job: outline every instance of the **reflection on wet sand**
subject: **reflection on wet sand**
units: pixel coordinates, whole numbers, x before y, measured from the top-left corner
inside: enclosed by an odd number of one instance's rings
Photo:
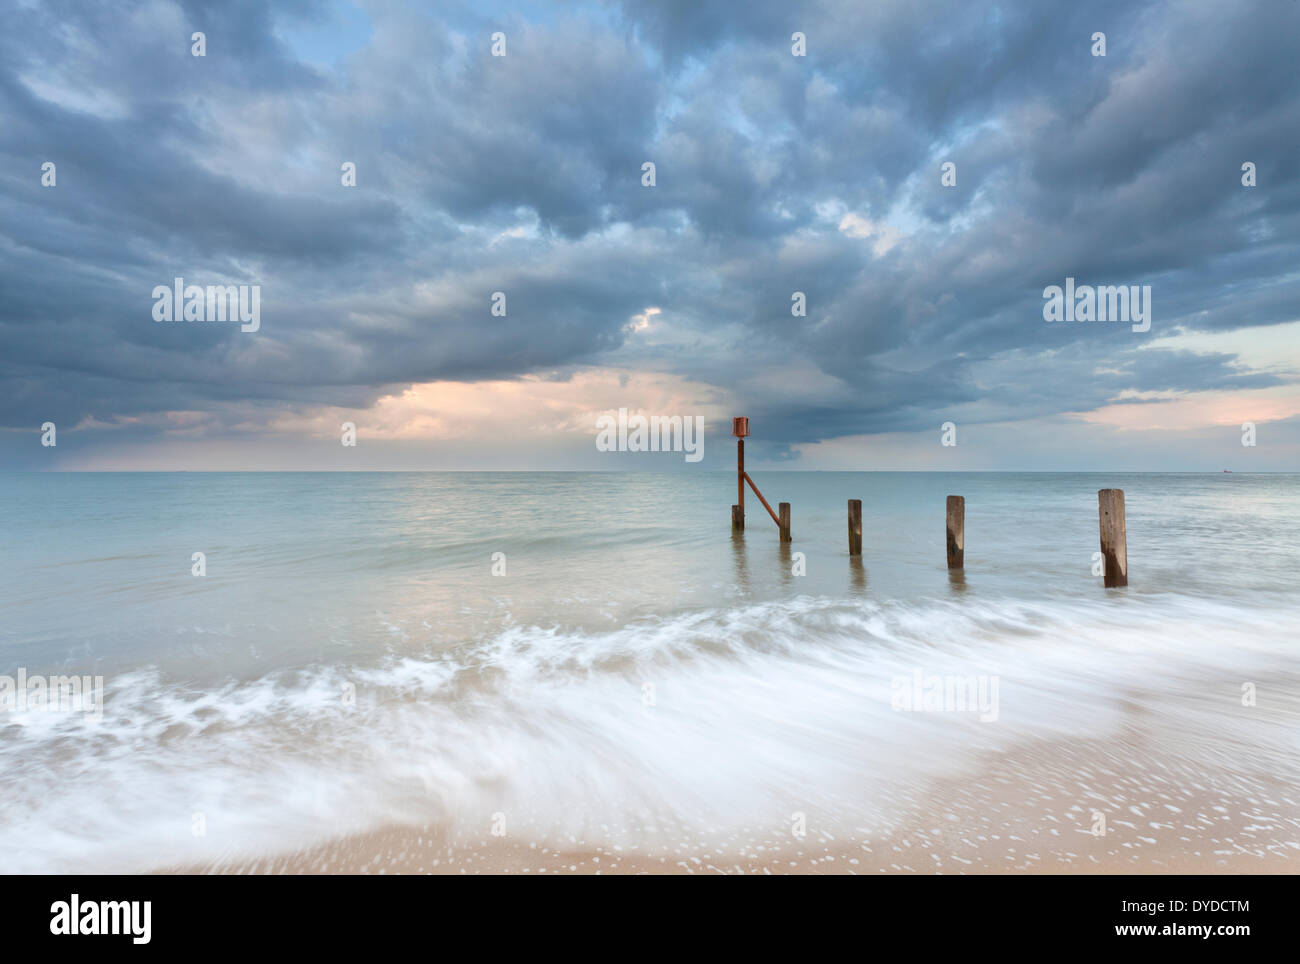
[[[748,594],[750,590],[750,583],[746,552],[744,530],[732,528],[731,541],[735,571],[735,579],[742,594]]]
[[[850,556],[849,561],[852,589],[857,592],[862,592],[866,591],[867,579],[866,569],[861,556]]]

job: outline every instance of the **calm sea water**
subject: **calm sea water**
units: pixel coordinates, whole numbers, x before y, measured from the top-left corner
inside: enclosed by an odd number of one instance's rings
[[[730,533],[735,476],[524,473],[0,474],[0,674],[91,674],[105,677],[104,715],[9,713],[0,718],[0,870],[136,870],[236,851],[258,853],[393,823],[484,835],[495,813],[506,813],[538,838],[627,839],[664,820],[712,826],[786,821],[792,809],[818,809],[858,825],[886,819],[893,795],[976,764],[979,753],[1025,740],[1122,733],[1137,705],[1163,722],[1170,752],[1291,780],[1300,744],[1297,670],[1300,475],[884,474],[761,472],[757,480],[770,500],[792,502],[794,544],[787,546],[751,495],[745,536]],[[996,723],[961,714],[901,714],[890,709],[893,681],[916,672],[999,676],[1000,706]],[[1106,591],[1094,574],[1098,488],[1126,490],[1130,588]],[[966,572],[953,578],[944,567],[944,497],[966,496]],[[846,555],[845,500],[863,499],[864,556],[857,566]],[[206,576],[192,576],[192,553],[206,554]],[[1257,706],[1241,706],[1246,682],[1258,686]]]

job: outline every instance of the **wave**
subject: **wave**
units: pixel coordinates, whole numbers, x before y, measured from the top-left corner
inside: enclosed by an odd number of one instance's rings
[[[323,664],[205,688],[146,669],[109,678],[102,720],[71,714],[10,714],[0,725],[0,766],[11,775],[0,826],[5,872],[126,872],[242,854],[291,850],[334,836],[400,823],[457,838],[483,839],[496,819],[537,841],[638,839],[645,847],[700,830],[779,825],[797,811],[821,814],[824,824],[883,828],[930,782],[969,773],[1020,741],[1122,735],[1138,720],[1162,734],[1165,751],[1278,774],[1295,768],[1299,711],[1290,629],[1299,614],[1276,604],[1249,608],[1170,593],[1074,601],[978,600],[879,603],[815,597],[704,610],[594,633],[518,625],[443,652],[398,656],[373,665]],[[970,711],[900,712],[895,706],[914,680],[998,680],[995,720]],[[1267,695],[1271,726],[1263,732],[1240,697],[1245,683]]]

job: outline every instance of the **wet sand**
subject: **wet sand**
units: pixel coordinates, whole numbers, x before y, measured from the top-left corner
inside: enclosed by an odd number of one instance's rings
[[[870,815],[847,815],[824,828],[810,815],[804,836],[796,836],[789,821],[768,826],[709,829],[685,826],[649,841],[633,833],[600,832],[600,844],[576,837],[531,839],[523,832],[492,836],[486,823],[480,838],[452,837],[434,827],[391,827],[277,855],[230,854],[216,861],[168,868],[160,872],[291,874],[1300,874],[1300,789],[1230,765],[1207,766],[1161,754],[1156,747],[1079,741],[1068,744],[1038,743],[990,757],[974,776],[952,778],[919,788],[897,802],[892,818],[871,825]]]

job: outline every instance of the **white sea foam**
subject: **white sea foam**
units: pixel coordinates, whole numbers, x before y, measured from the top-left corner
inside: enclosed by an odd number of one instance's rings
[[[199,690],[149,669],[110,679],[102,722],[52,714],[0,720],[0,769],[23,778],[8,782],[0,823],[0,851],[5,872],[131,871],[210,858],[290,849],[340,834],[399,822],[481,840],[501,812],[514,832],[540,840],[610,841],[629,831],[651,841],[658,830],[783,824],[795,810],[821,814],[823,825],[886,826],[900,801],[932,780],[970,772],[992,752],[1029,739],[1121,736],[1138,719],[1159,719],[1169,751],[1276,773],[1294,767],[1298,713],[1290,636],[1297,614],[1168,595],[1069,602],[964,600],[881,603],[809,597],[689,613],[597,633],[517,626],[426,659],[407,655],[372,666],[327,665]],[[1001,707],[995,725],[953,713],[899,713],[891,710],[891,682],[918,669],[927,673],[999,676]],[[1271,725],[1263,730],[1239,698],[1242,682],[1256,682]],[[195,813],[202,813],[207,836],[194,837]]]

